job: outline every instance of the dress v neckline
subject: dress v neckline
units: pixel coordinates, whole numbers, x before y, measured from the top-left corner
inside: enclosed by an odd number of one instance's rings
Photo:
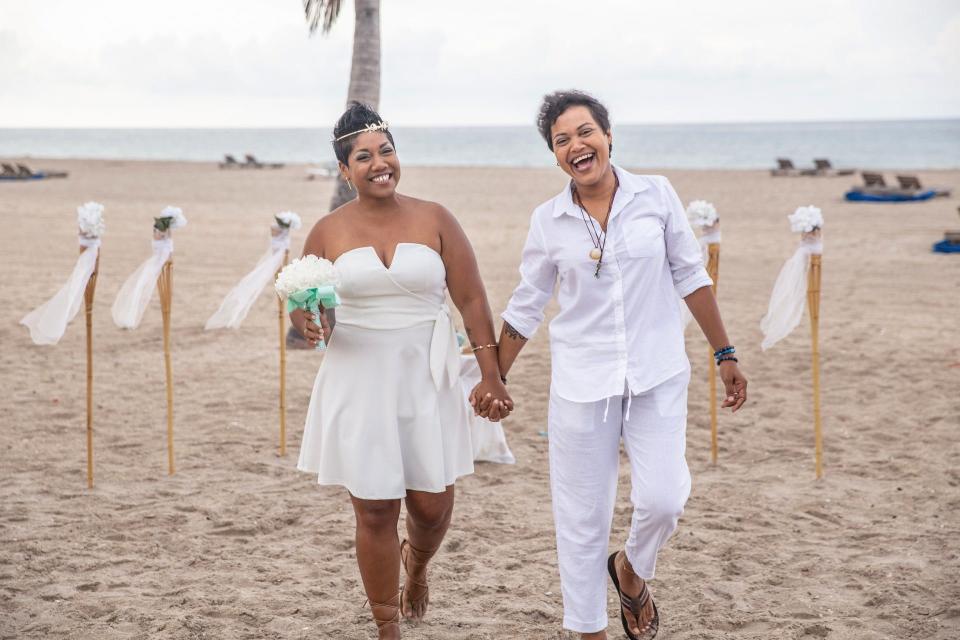
[[[365,249],[369,249],[373,254],[375,258],[384,271],[390,272],[397,259],[399,250],[401,246],[406,245],[420,246],[425,248],[439,256],[438,252],[428,245],[422,243],[410,242],[397,242],[393,250],[393,255],[388,266],[380,256],[375,247],[368,245],[357,247],[347,250],[340,254],[334,261],[334,264],[347,254]]]

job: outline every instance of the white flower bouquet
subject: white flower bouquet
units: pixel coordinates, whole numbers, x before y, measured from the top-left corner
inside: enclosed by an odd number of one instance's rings
[[[159,217],[154,217],[154,228],[158,234],[165,235],[171,230],[186,226],[187,220],[183,213],[181,208],[173,206],[167,206],[162,211]]]
[[[332,308],[340,305],[340,299],[336,289],[340,284],[340,276],[338,270],[329,260],[313,255],[307,255],[293,261],[282,269],[276,279],[275,288],[279,296],[287,301],[287,310],[292,311],[299,308],[311,312],[318,324],[321,304],[324,308]],[[316,347],[318,351],[326,349],[322,336]]]
[[[296,230],[302,227],[301,217],[298,214],[291,211],[285,211],[275,215],[275,220],[280,228],[286,230]]]
[[[810,205],[797,208],[794,213],[788,216],[791,226],[791,230],[795,232],[810,233],[823,228],[824,221],[821,210],[818,207]]]
[[[717,210],[712,203],[702,200],[694,200],[689,204],[686,212],[689,220],[692,225],[704,228],[711,227],[719,221]]]
[[[77,208],[77,217],[79,232],[84,238],[91,239],[99,238],[105,232],[105,225],[103,219],[104,206],[96,202],[90,201]]]

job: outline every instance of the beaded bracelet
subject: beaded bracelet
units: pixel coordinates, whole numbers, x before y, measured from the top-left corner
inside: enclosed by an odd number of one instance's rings
[[[718,365],[723,362],[726,361],[731,361],[735,363],[738,363],[738,359],[736,357],[732,356],[724,356],[717,359],[717,363]]]
[[[726,346],[714,352],[714,357],[718,358],[725,355],[733,355],[736,351],[734,346],[730,345],[731,346]]]

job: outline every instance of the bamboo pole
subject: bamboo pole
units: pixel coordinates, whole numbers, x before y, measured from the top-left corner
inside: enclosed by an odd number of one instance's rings
[[[87,462],[87,480],[88,488],[93,488],[94,484],[93,455],[93,362],[92,339],[92,314],[94,297],[100,257],[98,248],[98,254],[95,262],[94,269],[86,285],[84,296],[86,335],[86,426]],[[81,246],[80,254],[87,249]]]
[[[279,395],[280,433],[280,437],[279,456],[285,456],[286,452],[286,387],[285,383],[286,373],[286,328],[285,307],[284,300],[278,296],[279,343],[280,349],[279,378],[280,376]],[[281,269],[287,264],[289,259],[289,250],[285,250]]]
[[[823,474],[822,461],[823,451],[820,394],[819,329],[819,308],[821,285],[821,269],[822,255],[812,254],[810,258],[810,267],[808,277],[808,303],[811,325],[812,353],[813,399],[815,448],[815,460],[816,478],[821,479]]]
[[[709,382],[710,404],[711,448],[711,462],[716,465],[718,457],[718,417],[717,394],[717,365],[711,350],[709,361]],[[720,246],[718,242],[708,243],[708,258],[707,271],[713,282],[712,286],[714,295],[716,295],[718,286]]]
[[[167,413],[168,474],[172,476],[175,472],[173,435],[174,431],[173,410],[173,385],[170,343],[170,332],[172,297],[172,258],[164,264],[158,279],[158,285],[163,324],[163,339],[166,385]]]

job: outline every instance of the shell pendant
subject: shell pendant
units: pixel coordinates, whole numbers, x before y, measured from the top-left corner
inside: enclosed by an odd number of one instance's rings
[[[598,260],[601,258],[602,254],[601,250],[598,248],[593,248],[590,252],[589,254],[590,258],[594,260]]]

